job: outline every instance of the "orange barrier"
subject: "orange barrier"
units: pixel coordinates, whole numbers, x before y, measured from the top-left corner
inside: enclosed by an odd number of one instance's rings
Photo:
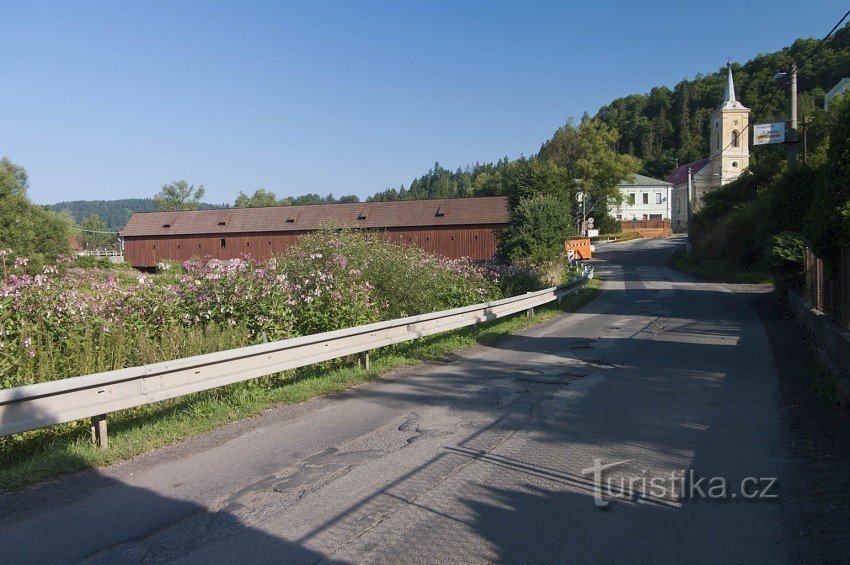
[[[567,252],[568,257],[572,260],[583,260],[592,259],[590,238],[580,238],[578,239],[566,240],[564,244],[565,251]]]

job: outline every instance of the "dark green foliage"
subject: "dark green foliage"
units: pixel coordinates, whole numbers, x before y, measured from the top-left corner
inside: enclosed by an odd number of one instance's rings
[[[253,208],[260,207],[287,206],[293,204],[290,199],[284,198],[279,200],[275,194],[260,187],[250,196],[240,190],[234,204],[234,208]]]
[[[786,231],[772,237],[772,244],[770,248],[770,254],[773,264],[773,270],[778,284],[784,287],[795,286],[802,281],[803,269],[803,256],[806,245],[805,239],[802,233]]]
[[[75,222],[80,223],[94,213],[105,221],[108,230],[119,230],[125,226],[130,216],[136,212],[148,212],[156,210],[153,198],[135,198],[133,199],[103,200],[88,200],[66,201],[47,206],[52,210],[69,214]],[[199,203],[199,209],[214,209],[227,208],[228,204],[219,204]]]
[[[605,213],[594,215],[594,229],[598,229],[600,234],[609,234],[620,233],[622,230],[622,222],[618,220],[612,215]]]
[[[203,185],[191,185],[186,181],[181,179],[162,185],[160,192],[154,196],[155,206],[157,210],[170,211],[195,210],[199,208],[200,202],[205,193],[205,189]]]
[[[3,156],[0,160],[0,198],[5,198],[11,196],[25,196],[28,188],[28,177],[24,168],[14,163],[7,157]]]
[[[511,212],[510,225],[503,234],[501,243],[500,254],[506,259],[513,262],[528,260],[536,264],[543,264],[557,260],[564,255],[563,242],[576,233],[571,219],[569,206],[555,196],[546,194],[539,194],[521,199]]]
[[[74,234],[78,244],[84,249],[95,249],[113,246],[118,242],[117,235],[113,233],[107,233],[109,230],[104,220],[98,215],[93,213],[82,221],[79,224]]]
[[[837,263],[840,250],[843,246],[850,244],[850,97],[844,95],[843,99],[832,102],[828,117],[829,127],[829,144],[825,154],[825,162],[819,169],[818,181],[814,189],[813,202],[805,218],[805,232],[814,252],[834,268]]]
[[[368,201],[385,201],[448,198],[478,196],[491,196],[505,194],[498,174],[511,162],[506,156],[494,164],[490,163],[484,164],[477,163],[462,170],[451,171],[442,167],[438,161],[425,175],[413,180],[407,190],[403,185],[397,189],[391,188],[368,197]]]
[[[53,260],[60,255],[70,254],[70,235],[71,221],[67,217],[32,203],[27,197],[28,181],[26,170],[4,157],[0,162],[0,220],[0,250],[11,249],[14,255],[27,258],[31,261],[30,267],[35,268],[43,262]]]

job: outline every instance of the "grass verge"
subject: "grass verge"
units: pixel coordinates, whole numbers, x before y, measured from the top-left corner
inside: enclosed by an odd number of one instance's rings
[[[518,330],[576,309],[593,299],[599,293],[599,281],[594,279],[575,296],[569,294],[560,305],[554,303],[538,309],[532,317],[520,314],[482,325],[477,337],[467,328],[395,345],[371,352],[371,366],[369,372],[357,367],[352,360],[335,361],[220,388],[109,415],[109,448],[99,449],[92,445],[88,421],[78,421],[0,439],[0,491],[14,491],[47,478],[87,468],[108,465],[160,447],[202,434],[231,422],[249,417],[280,404],[301,402],[314,397],[343,391],[395,369],[441,358],[457,350],[500,339]]]
[[[675,267],[684,272],[714,282],[768,284],[773,282],[772,276],[768,273],[757,270],[742,271],[737,269],[733,269],[720,263],[704,261],[699,260],[694,253],[687,253],[684,249],[680,249],[672,256],[672,262]]]

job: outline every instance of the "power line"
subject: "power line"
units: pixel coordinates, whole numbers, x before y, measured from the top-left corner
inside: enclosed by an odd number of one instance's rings
[[[91,230],[75,227],[76,230],[79,231],[90,233],[94,233],[111,234],[116,235],[120,232],[116,231]]]

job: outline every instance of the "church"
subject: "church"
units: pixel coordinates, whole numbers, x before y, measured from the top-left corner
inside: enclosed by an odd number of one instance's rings
[[[732,70],[731,65],[727,65],[727,77],[723,101],[711,118],[710,155],[700,160],[677,167],[667,178],[667,182],[673,185],[671,209],[673,232],[687,232],[690,214],[700,210],[703,205],[706,194],[738,178],[749,165],[749,136],[748,131],[750,110],[736,99]],[[689,211],[689,200],[693,209]]]

